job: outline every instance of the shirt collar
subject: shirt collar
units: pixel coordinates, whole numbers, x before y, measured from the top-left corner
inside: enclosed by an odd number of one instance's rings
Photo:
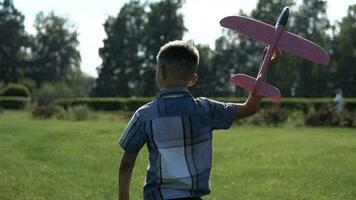
[[[171,88],[165,89],[157,93],[156,98],[156,99],[169,98],[180,97],[187,96],[191,96],[189,89],[186,87],[174,87],[176,88]]]

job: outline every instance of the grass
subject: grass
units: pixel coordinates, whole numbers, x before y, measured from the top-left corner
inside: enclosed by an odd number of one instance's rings
[[[356,199],[356,130],[343,128],[327,128],[261,127],[235,126],[227,131],[219,131],[214,134],[214,148],[213,169],[211,175],[212,194],[205,197],[204,200],[274,200],[278,199],[285,200],[349,200]],[[8,111],[0,115],[0,200],[35,200],[48,199],[52,200],[67,199],[100,199],[104,200],[117,199],[117,168],[122,151],[116,144],[127,121],[112,114],[100,115],[100,120],[96,122],[91,121],[81,122],[50,120],[34,120],[25,112]],[[142,199],[142,186],[145,174],[147,159],[146,149],[142,149],[135,168],[131,195],[133,200]]]

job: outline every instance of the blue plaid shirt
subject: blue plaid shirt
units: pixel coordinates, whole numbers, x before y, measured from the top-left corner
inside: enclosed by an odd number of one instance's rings
[[[199,197],[210,193],[210,188],[209,179],[212,160],[212,131],[216,129],[228,129],[231,125],[236,117],[236,112],[237,106],[233,104],[217,102],[206,98],[193,98],[187,88],[172,88],[159,92],[153,101],[143,106],[136,111],[119,141],[119,143],[124,150],[133,153],[138,153],[145,143],[149,152],[149,163],[146,180],[144,186],[144,200],[156,200],[189,197]]]

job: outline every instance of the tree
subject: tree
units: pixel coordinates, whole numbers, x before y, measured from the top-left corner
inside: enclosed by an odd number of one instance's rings
[[[356,72],[355,68],[356,58],[356,40],[355,36],[356,32],[356,3],[355,5],[349,6],[347,14],[338,25],[339,25],[339,33],[337,34],[334,42],[336,46],[334,56],[336,63],[334,63],[337,72],[333,80],[336,84],[335,88],[341,88],[345,96],[355,96],[356,92],[355,83],[356,85]]]
[[[95,79],[84,73],[78,68],[74,68],[69,70],[66,75],[66,80],[62,82],[65,84],[70,88],[72,92],[75,97],[85,97],[89,96],[91,90],[93,90]]]
[[[99,49],[99,54],[103,61],[101,66],[98,69],[98,78],[96,84],[95,95],[100,96],[129,96],[132,94],[132,90],[138,88],[139,78],[139,68],[143,65],[145,57],[146,47],[144,46],[147,18],[144,6],[139,3],[139,1],[131,1],[122,7],[117,17],[111,17],[105,22],[104,26],[107,38],[103,41],[105,46]]]
[[[193,95],[196,96],[211,96],[216,94],[215,88],[216,81],[215,68],[212,62],[213,51],[211,50],[209,46],[201,45],[196,45],[197,48],[199,52],[199,58],[200,56],[199,64],[197,72],[198,76],[198,80],[196,84],[190,89]]]
[[[182,39],[184,28],[182,15],[177,12],[182,6],[182,0],[166,0],[149,4],[149,5],[142,4],[138,1],[130,1],[122,7],[117,17],[109,17],[104,26],[107,36],[104,42],[104,46],[98,50],[103,62],[98,69],[99,76],[96,82],[95,95],[100,96],[142,96],[153,95],[156,89],[154,68],[155,64],[155,58],[160,46],[171,40]]]
[[[34,24],[37,33],[33,39],[33,46],[32,51],[33,63],[27,75],[37,82],[38,85],[43,82],[58,81],[66,80],[70,70],[79,69],[80,61],[80,54],[77,48],[79,44],[78,38],[78,33],[75,28],[67,19],[57,16],[52,12],[45,16],[41,11],[37,16]]]
[[[140,71],[140,75],[141,79],[139,87],[139,94],[144,96],[153,95],[153,91],[157,90],[155,83],[155,76],[156,56],[161,46],[166,43],[170,41],[177,40],[181,40],[186,29],[184,25],[183,15],[179,11],[183,4],[183,0],[163,0],[149,5],[149,11],[147,14],[147,19],[146,32],[147,36],[145,42],[146,49],[145,62]]]
[[[27,42],[27,36],[24,29],[24,17],[14,6],[12,0],[5,0],[0,2],[0,83],[2,82],[7,83],[16,81],[20,77],[21,77],[23,72],[23,68],[25,64],[25,58]]]
[[[224,36],[221,37],[215,41],[215,52],[213,56],[213,67],[215,77],[212,85],[215,91],[215,95],[227,95],[233,92],[234,90],[229,83],[229,80],[232,74],[239,73],[253,74],[255,68],[254,64],[250,62],[250,57],[251,53],[247,47],[254,41],[252,41],[238,37],[236,33],[231,31],[226,31]],[[237,95],[244,95],[245,93],[243,89],[237,87]]]
[[[330,25],[326,15],[326,1],[318,0],[310,1],[304,0],[302,5],[299,8],[297,13],[295,13],[295,19],[291,31],[316,43],[326,49],[330,49],[331,40],[330,36],[326,34],[330,29]],[[294,68],[290,69],[296,72],[296,77],[289,77],[296,81],[294,82],[295,90],[295,96],[311,97],[328,96],[333,93],[332,86],[332,81],[329,80],[332,75],[330,69],[319,65],[309,61],[298,58],[292,58],[289,62],[290,66]]]

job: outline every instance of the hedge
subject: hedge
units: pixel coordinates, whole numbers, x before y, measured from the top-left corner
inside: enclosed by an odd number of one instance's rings
[[[21,84],[13,83],[11,83],[0,89],[0,96],[18,97],[30,97],[31,95],[31,93],[29,89],[25,86]]]
[[[77,105],[87,105],[90,109],[95,110],[115,111],[116,110],[133,111],[137,109],[141,106],[149,102],[154,98],[150,97],[138,97],[134,98],[114,97],[83,97],[79,98],[75,98],[59,99],[55,101],[55,105],[58,105],[66,108]],[[262,102],[261,108],[273,108],[277,107],[291,110],[295,110],[302,111],[307,114],[310,110],[316,110],[321,108],[325,106],[332,106],[334,102],[333,98],[283,98],[281,104],[278,105],[269,100],[264,98]],[[8,97],[2,96],[4,97],[0,97],[0,107],[7,109],[22,109],[30,102],[30,98],[26,97],[14,97],[12,96]],[[210,99],[226,102],[244,102],[246,98],[234,97],[213,97]],[[345,98],[345,106],[347,110],[352,111],[356,111],[356,98]]]
[[[148,97],[131,98],[115,97],[80,97],[82,98],[77,98],[59,99],[54,102],[54,104],[65,107],[66,108],[78,105],[87,105],[90,109],[94,110],[98,110],[111,111],[118,110],[133,111],[152,100],[152,98]]]
[[[145,104],[151,101],[154,98],[148,97],[125,98],[121,97],[85,97],[83,98],[78,98],[60,99],[55,101],[55,104],[65,107],[68,107],[76,105],[87,105],[90,109],[95,110],[104,110],[108,111],[119,110],[133,111]],[[283,98],[281,104],[276,104],[269,100],[264,98],[261,107],[264,108],[276,107],[302,111],[306,113],[314,109],[314,110],[322,108],[324,106],[332,106],[334,102],[333,98]],[[233,97],[213,97],[210,99],[226,102],[244,102],[247,98]],[[346,104],[345,108],[351,111],[356,111],[356,98],[346,98],[345,101]]]
[[[29,97],[25,97],[9,96],[0,96],[0,107],[7,109],[21,109],[25,108],[25,107],[29,102],[30,104],[30,99]]]

